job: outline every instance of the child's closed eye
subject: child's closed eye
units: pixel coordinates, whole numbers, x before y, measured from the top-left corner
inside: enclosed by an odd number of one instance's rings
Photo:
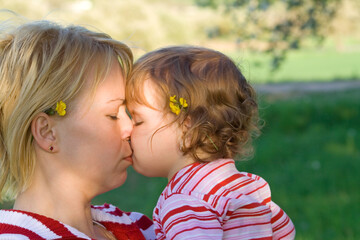
[[[138,126],[142,124],[144,122],[142,121],[136,121],[138,122],[134,122],[134,126]]]

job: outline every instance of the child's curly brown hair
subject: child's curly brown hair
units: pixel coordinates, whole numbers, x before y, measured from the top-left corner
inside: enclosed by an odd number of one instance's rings
[[[175,121],[181,126],[190,121],[189,125],[184,132],[181,145],[181,149],[185,155],[189,154],[197,161],[205,162],[223,158],[232,158],[243,159],[252,155],[253,150],[252,139],[259,134],[258,107],[255,92],[238,68],[230,58],[220,52],[205,48],[188,46],[168,47],[153,51],[146,54],[136,61],[133,71],[126,85],[126,98],[129,104],[136,102],[151,107],[146,100],[143,93],[144,82],[148,79],[155,84],[159,99],[164,99],[164,114],[174,114],[169,107],[170,97],[175,95],[179,98],[184,98],[189,105],[180,111]]]

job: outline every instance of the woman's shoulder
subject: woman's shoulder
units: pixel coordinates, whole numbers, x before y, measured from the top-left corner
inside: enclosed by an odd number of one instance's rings
[[[24,211],[8,209],[9,210],[0,210],[0,240],[34,239],[91,239],[85,235],[72,227],[58,221],[39,214]],[[140,239],[144,237],[146,239],[156,239],[152,221],[146,216],[144,214],[132,212],[125,212],[114,206],[109,204],[106,204],[98,206],[92,206],[92,210],[93,220],[97,221],[109,228],[119,231],[123,230],[128,234],[136,235],[137,236],[129,239]]]
[[[8,209],[4,210],[0,210],[0,240],[30,239],[90,239],[86,236],[75,229],[69,226],[51,218],[35,213],[18,210]]]
[[[113,227],[117,229],[121,228],[128,231],[135,231],[136,229],[140,230],[146,239],[156,239],[154,231],[153,222],[151,219],[144,214],[137,212],[126,212],[113,205],[107,203],[102,205],[92,205],[92,214],[93,220],[99,222],[103,225],[111,228]],[[113,226],[114,223],[118,226]]]
[[[152,221],[144,214],[137,212],[127,212],[123,211],[114,205],[105,203],[106,204],[100,205],[95,205],[91,206],[92,208],[92,215],[94,220],[98,221],[102,221],[111,220],[115,222],[127,223],[136,222],[147,222],[152,223]]]

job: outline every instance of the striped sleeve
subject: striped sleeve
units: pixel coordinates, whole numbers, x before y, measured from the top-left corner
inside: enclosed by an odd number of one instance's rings
[[[222,239],[223,231],[216,212],[214,212],[197,199],[191,196],[179,194],[174,194],[163,201],[161,211],[157,207],[154,212],[154,216],[159,216],[154,218],[154,223],[156,226],[156,235],[159,240],[164,239],[174,240],[181,239]]]
[[[273,231],[273,239],[278,240],[291,240],[295,239],[295,229],[294,225],[291,220],[288,216],[278,205],[273,202],[269,203],[271,204],[270,208],[272,212],[272,219],[271,219]]]
[[[271,199],[271,194],[270,187],[266,181],[262,178],[254,174],[248,173],[246,175],[256,181],[258,185],[263,186],[261,185],[267,186],[256,190],[259,195],[261,200],[263,198],[262,204],[268,205],[271,211],[271,222],[273,234],[273,240],[291,240],[295,239],[295,229],[294,225],[291,220],[285,212],[275,203]]]
[[[135,212],[128,212],[127,214],[132,220],[139,228],[144,236],[146,240],[152,240],[156,239],[154,231],[154,228],[153,221],[151,220],[145,215],[141,213]]]

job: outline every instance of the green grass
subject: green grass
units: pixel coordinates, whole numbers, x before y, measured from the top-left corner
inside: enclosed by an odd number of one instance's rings
[[[360,91],[353,91],[347,92],[300,95],[283,98],[265,95],[260,95],[260,104],[262,117],[266,123],[261,136],[255,141],[256,153],[253,159],[237,163],[237,169],[258,174],[268,181],[272,190],[272,199],[281,206],[291,218],[296,226],[298,240],[351,240],[360,239],[360,203],[360,193],[359,189],[360,177],[360,110]],[[121,187],[98,197],[94,200],[95,205],[105,202],[114,204],[126,211],[139,211],[151,216],[158,197],[166,183],[166,179],[142,177],[129,168],[129,175],[125,184]]]
[[[345,93],[333,93],[302,96],[296,96],[290,99],[276,99],[266,96],[262,96],[262,113],[266,123],[263,134],[257,141],[256,155],[253,160],[237,164],[239,168],[262,175],[269,183],[272,188],[273,199],[289,214],[297,228],[297,239],[359,239],[360,235],[359,225],[360,199],[359,185],[360,179],[360,126],[357,122],[360,118],[360,91],[353,91]]]
[[[346,51],[340,52],[331,47],[318,48],[320,49],[310,48],[294,51],[290,51],[287,55],[286,59],[277,71],[272,72],[270,68],[270,57],[269,55],[252,52],[240,51],[229,53],[227,54],[239,63],[240,67],[245,75],[251,82],[256,83],[282,82],[305,81],[322,81],[345,80],[355,80],[360,79],[360,50],[356,49],[352,51]]]

